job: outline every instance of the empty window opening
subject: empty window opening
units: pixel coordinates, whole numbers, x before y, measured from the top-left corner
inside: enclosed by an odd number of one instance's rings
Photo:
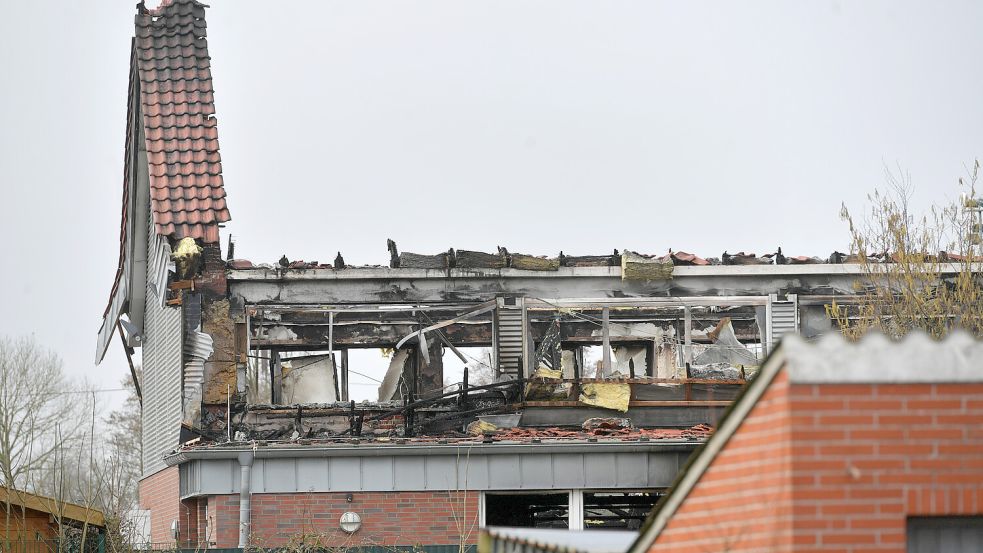
[[[402,366],[392,369],[396,372],[387,379],[387,374],[390,370],[392,364],[394,352],[390,349],[348,349],[348,380],[349,398],[357,402],[366,400],[371,402],[380,401],[380,388],[384,382],[400,376]],[[392,384],[398,386],[398,382]]]
[[[583,348],[583,359],[582,378],[600,378],[600,369],[603,358],[603,347],[599,345],[590,345]]]
[[[541,528],[569,528],[569,493],[533,494],[485,494],[485,516],[486,526],[499,526]]]
[[[957,517],[912,517],[907,519],[907,551],[911,553],[966,553],[983,551],[983,517],[975,516]]]
[[[640,529],[646,518],[664,492],[583,492],[584,529],[599,530],[609,529],[618,530],[636,530]]]
[[[451,391],[458,388],[464,379],[464,369],[468,369],[468,386],[478,386],[495,382],[496,373],[491,356],[491,348],[483,347],[457,347],[457,349],[466,360],[462,361],[450,348],[444,348],[443,358],[443,372],[445,391]]]

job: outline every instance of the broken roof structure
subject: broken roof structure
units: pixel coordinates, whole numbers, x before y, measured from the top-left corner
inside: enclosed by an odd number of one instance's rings
[[[238,522],[237,531],[206,533],[207,521],[192,518],[180,527],[184,542],[222,547],[244,546],[261,537],[274,546],[284,540],[262,517],[277,509],[250,511],[251,497],[273,502],[293,494],[321,494],[327,513],[336,508],[334,492],[362,493],[381,502],[391,494],[418,493],[432,504],[458,510],[450,492],[461,492],[483,524],[516,514],[501,498],[509,496],[529,524],[635,528],[681,467],[782,337],[795,331],[812,338],[833,328],[824,308],[832,300],[851,302],[864,269],[842,253],[826,259],[726,252],[717,260],[679,251],[649,256],[626,250],[596,255],[539,255],[454,249],[426,255],[402,251],[388,240],[389,262],[369,267],[349,267],[340,254],[330,263],[282,259],[268,265],[235,258],[231,240],[223,256],[218,232],[229,217],[221,168],[203,4],[192,0],[166,0],[156,10],[138,4],[132,44],[118,269],[98,337],[96,358],[101,361],[114,334],[119,335],[132,365],[138,347],[144,373],[136,381],[144,412],[142,504],[150,510],[154,541],[169,541],[172,521],[206,511]],[[386,350],[389,367],[373,401],[354,402],[350,390],[350,351],[369,348]],[[475,538],[449,535],[395,536],[382,524],[365,527],[366,539],[442,544]],[[453,356],[467,367],[460,382],[445,382],[444,356]],[[514,499],[517,493],[542,493],[544,500]]]
[[[219,225],[230,220],[222,176],[203,3],[177,0],[164,0],[157,9],[148,9],[142,1],[138,6],[135,35],[132,41],[125,143],[119,263],[98,339],[96,361],[101,362],[122,313],[139,327],[143,321],[143,296],[148,276],[147,265],[149,256],[155,253],[156,271],[150,275],[152,284],[165,284],[171,245],[185,237],[212,245],[219,243]]]

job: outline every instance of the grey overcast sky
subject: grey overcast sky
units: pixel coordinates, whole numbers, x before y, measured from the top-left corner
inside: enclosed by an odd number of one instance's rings
[[[623,247],[656,254],[671,248],[712,256],[741,250],[824,256],[847,245],[846,230],[837,215],[841,201],[859,210],[867,192],[884,183],[884,166],[898,164],[911,174],[921,204],[956,195],[955,181],[983,150],[983,3],[971,1],[657,2],[556,0],[520,2],[405,1],[383,2],[212,0],[207,19],[226,186],[238,256],[269,263],[280,257],[330,262],[339,249],[350,263],[387,263],[386,238],[393,237],[404,250],[428,253],[451,247],[492,251],[498,244],[527,254],[600,253]],[[127,371],[117,342],[101,367],[93,367],[95,338],[117,262],[128,62],[135,0],[3,0],[0,12],[0,215],[3,305],[0,334],[32,334],[63,356],[70,375],[89,377],[95,387],[114,388]]]

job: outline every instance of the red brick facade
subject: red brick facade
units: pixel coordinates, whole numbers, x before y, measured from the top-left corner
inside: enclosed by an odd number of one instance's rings
[[[731,552],[768,551],[905,553],[906,516],[983,515],[983,383],[953,384],[793,384],[782,370],[707,470],[651,546],[651,552],[727,551]]]
[[[151,530],[150,540],[154,543],[174,543],[170,529],[173,520],[180,520],[179,476],[178,467],[169,467],[141,480],[139,484],[139,500],[140,508],[150,510]]]
[[[354,492],[350,503],[346,500],[348,493],[324,493],[271,494],[257,493],[252,495],[250,541],[253,546],[268,547],[304,543],[322,545],[328,547],[363,545],[456,545],[462,542],[472,544],[477,543],[479,493],[472,492]],[[223,495],[207,497],[207,521],[201,524],[203,544],[206,534],[211,547],[234,547],[238,545],[239,495]],[[362,527],[357,533],[348,534],[339,528],[340,517],[347,510],[361,515]]]

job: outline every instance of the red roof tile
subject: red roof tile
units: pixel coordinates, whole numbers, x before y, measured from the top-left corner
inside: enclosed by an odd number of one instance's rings
[[[139,108],[142,114],[150,179],[150,195],[156,232],[176,240],[189,236],[210,244],[219,242],[218,224],[230,220],[222,176],[209,57],[207,47],[204,5],[194,0],[165,0],[157,9],[148,9],[142,2],[138,4],[131,53],[124,168],[119,261],[106,315],[119,288],[125,265],[128,213],[127,205],[131,186],[132,144],[139,131],[132,124],[134,111]],[[132,100],[138,93],[140,101],[138,107]]]
[[[225,198],[219,149],[210,66],[206,37],[205,6],[194,0],[165,0],[157,9],[148,9],[141,3],[138,7],[133,55],[145,132],[153,217],[157,233],[179,239],[189,236],[207,242],[218,242],[218,224],[230,220]]]

